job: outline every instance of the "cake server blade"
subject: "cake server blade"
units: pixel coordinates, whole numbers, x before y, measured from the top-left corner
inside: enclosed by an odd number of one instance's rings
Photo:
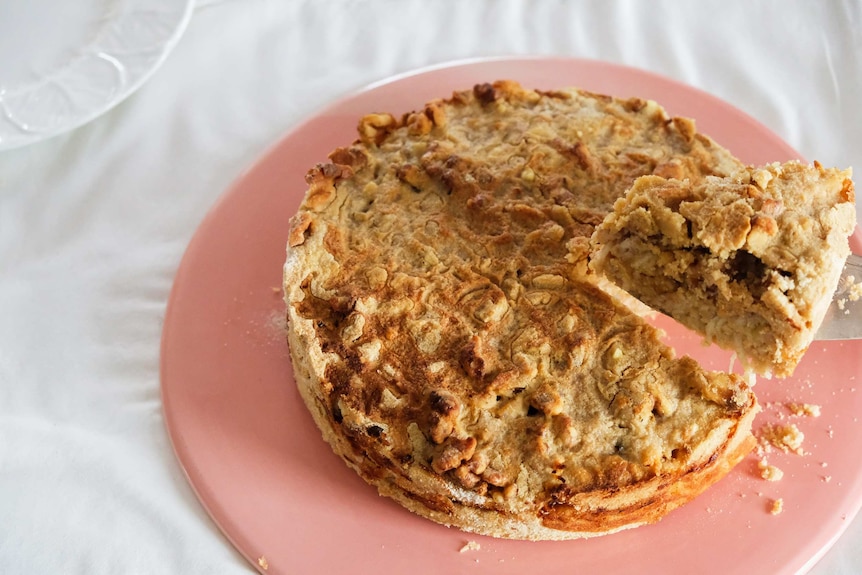
[[[823,321],[815,336],[815,340],[829,340],[862,339],[862,256],[851,254],[847,260],[837,289]]]

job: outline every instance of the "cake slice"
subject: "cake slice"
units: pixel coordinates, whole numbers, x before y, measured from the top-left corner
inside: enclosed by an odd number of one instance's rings
[[[746,367],[765,375],[790,376],[813,339],[834,293],[846,258],[850,252],[848,238],[855,226],[854,188],[850,171],[792,162],[759,168],[749,167],[729,178],[709,177],[698,183],[648,176],[637,179],[624,198],[619,199],[592,237],[593,252],[591,266],[641,301],[704,335],[706,340],[737,352]]]

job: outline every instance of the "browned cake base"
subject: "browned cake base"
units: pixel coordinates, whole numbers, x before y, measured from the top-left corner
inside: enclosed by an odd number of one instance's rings
[[[624,199],[620,199],[593,237],[595,249],[592,265],[633,296],[705,335],[707,340],[736,351],[747,365],[759,373],[789,376],[809,346],[830,303],[849,250],[848,238],[855,226],[854,190],[849,170],[827,169],[816,163],[812,166],[794,162],[744,170],[729,179],[710,178],[698,184],[652,176],[638,179]]]
[[[384,114],[367,116],[360,122],[358,143],[332,153],[330,162],[310,171],[308,196],[292,222],[284,279],[291,353],[299,389],[323,435],[337,453],[370,484],[414,512],[444,524],[487,535],[528,539],[564,539],[599,535],[657,520],[722,477],[753,445],[749,429],[758,405],[746,383],[735,375],[705,372],[690,358],[674,358],[653,328],[597,288],[585,267],[589,235],[637,176],[656,172],[700,179],[707,174],[726,174],[740,167],[727,152],[695,131],[691,121],[669,119],[657,105],[639,100],[616,100],[572,90],[541,94],[504,81],[459,93],[399,119]]]

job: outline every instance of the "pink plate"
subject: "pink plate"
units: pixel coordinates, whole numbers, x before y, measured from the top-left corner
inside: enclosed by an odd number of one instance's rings
[[[600,62],[570,59],[520,58],[463,62],[427,69],[381,82],[335,103],[295,129],[276,145],[220,199],[195,234],[179,268],[169,303],[162,339],[161,366],[162,395],[167,426],[176,454],[201,502],[224,533],[255,567],[268,573],[492,574],[555,573],[796,573],[808,570],[844,530],[862,503],[862,431],[856,415],[862,413],[862,393],[855,389],[862,370],[862,341],[815,343],[791,380],[761,380],[755,389],[765,408],[755,426],[777,419],[796,424],[805,435],[804,456],[774,452],[767,459],[786,473],[780,482],[768,482],[759,477],[753,454],[702,496],[657,524],[591,540],[537,543],[491,539],[446,528],[414,515],[377,493],[342,463],[324,443],[295,389],[284,337],[280,283],[289,220],[305,193],[304,173],[336,147],[353,141],[359,116],[374,111],[404,112],[421,107],[426,101],[486,81],[508,78],[542,90],[573,85],[597,92],[656,99],[673,114],[696,118],[699,127],[746,162],[758,164],[798,157],[797,153],[761,124],[726,103],[703,92],[647,72]],[[731,356],[713,348],[700,347],[699,339],[663,319],[669,342],[681,353],[690,353],[710,367],[727,370]],[[819,418],[792,416],[783,404],[791,401],[822,406]],[[774,499],[785,503],[781,515],[768,513]],[[478,550],[458,552],[470,540],[481,544]]]

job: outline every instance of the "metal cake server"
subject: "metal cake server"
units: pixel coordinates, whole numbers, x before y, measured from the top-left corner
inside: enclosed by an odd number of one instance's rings
[[[862,299],[858,299],[862,294],[862,256],[851,254],[847,260],[836,292],[820,327],[814,339],[821,340],[862,339]],[[852,301],[851,296],[854,292],[857,299]]]

